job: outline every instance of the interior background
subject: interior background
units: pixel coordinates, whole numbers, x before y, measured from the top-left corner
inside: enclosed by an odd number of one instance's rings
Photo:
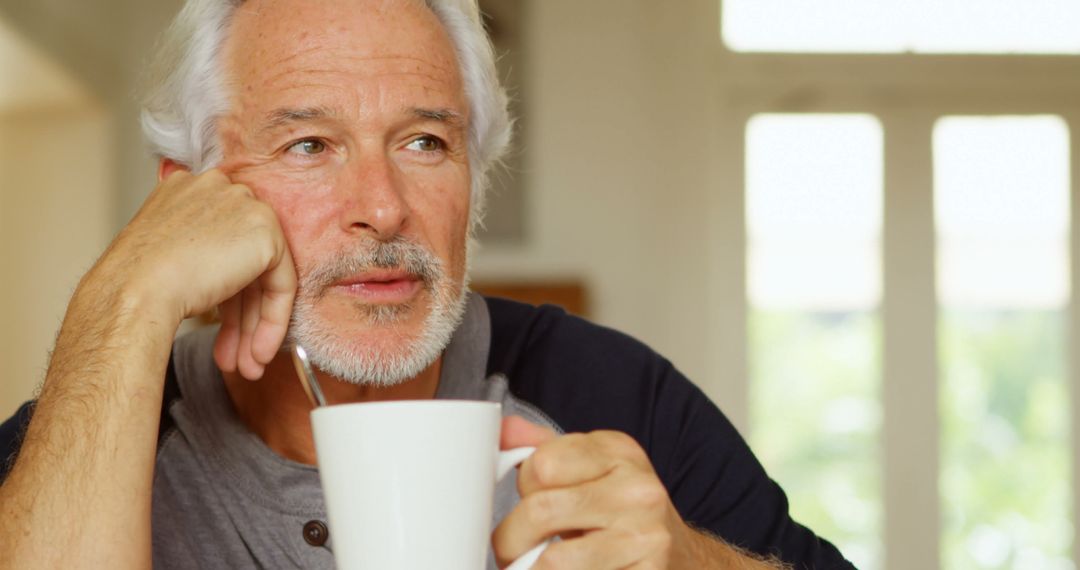
[[[880,110],[885,123],[900,127],[886,135],[906,163],[886,173],[887,184],[913,191],[893,194],[886,206],[899,216],[886,221],[886,247],[898,263],[885,271],[885,311],[905,315],[887,322],[884,371],[885,568],[938,568],[938,507],[934,347],[923,333],[933,322],[933,268],[924,264],[932,227],[904,225],[904,213],[924,209],[929,172],[927,144],[904,125],[932,125],[933,109],[950,108],[957,112],[1042,111],[1041,103],[1070,110],[1080,94],[1080,65],[1063,58],[1028,58],[1022,61],[929,57],[929,65],[901,55],[886,74],[877,59],[855,56],[803,59],[732,55],[719,41],[720,6],[716,0],[614,0],[493,1],[492,13],[506,9],[521,51],[508,57],[524,119],[512,188],[496,220],[520,219],[520,225],[497,222],[475,263],[476,280],[511,282],[582,282],[587,292],[590,317],[646,341],[703,388],[742,431],[749,429],[745,202],[742,168],[745,121],[759,112],[828,112]],[[76,281],[153,188],[156,169],[142,142],[133,95],[137,74],[155,38],[180,5],[178,0],[38,0],[31,2],[0,1],[0,258],[5,276],[0,281],[0,359],[6,366],[0,389],[0,416],[6,417],[31,394],[42,377],[52,339]],[[926,303],[911,305],[887,296],[889,291],[908,291]],[[969,93],[997,93],[971,108]]]

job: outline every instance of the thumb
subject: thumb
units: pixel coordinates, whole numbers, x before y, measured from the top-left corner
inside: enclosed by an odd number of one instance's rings
[[[503,417],[500,438],[500,449],[509,449],[530,446],[538,446],[557,437],[557,433],[546,427],[534,424],[518,416]]]

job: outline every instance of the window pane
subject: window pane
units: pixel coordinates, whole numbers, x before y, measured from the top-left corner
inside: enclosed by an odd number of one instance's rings
[[[985,53],[1080,53],[1080,2],[1060,0],[732,0],[722,0],[722,33],[725,43],[735,51],[758,52]]]
[[[934,128],[935,200],[937,234],[941,383],[942,443],[943,566],[947,569],[987,569],[1070,568],[1071,511],[1068,391],[1065,368],[1066,307],[1070,294],[1068,274],[1069,204],[1069,136],[1066,124],[1058,117],[946,117]]]
[[[837,544],[861,569],[881,567],[881,489],[879,437],[881,409],[879,401],[880,355],[879,345],[880,245],[882,222],[882,134],[879,121],[868,115],[800,115],[768,114],[755,116],[747,126],[747,155],[748,293],[750,298],[751,442],[769,472],[788,492],[794,517]]]
[[[881,294],[880,237],[882,222],[882,135],[880,123],[870,115],[764,114],[753,117],[747,126],[747,220],[749,239],[749,293],[752,305],[759,308],[841,311],[866,310],[876,307]]]

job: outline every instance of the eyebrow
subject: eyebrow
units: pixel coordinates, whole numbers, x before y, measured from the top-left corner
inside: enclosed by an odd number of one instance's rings
[[[261,130],[265,131],[274,129],[295,122],[302,122],[318,120],[334,116],[335,114],[329,110],[321,107],[310,107],[308,108],[283,108],[277,109],[267,114],[265,122]]]
[[[296,122],[307,122],[336,117],[337,113],[323,107],[308,107],[304,108],[279,108],[267,114],[261,130],[265,132]],[[464,128],[465,122],[462,116],[459,112],[446,108],[431,109],[427,108],[413,108],[407,112],[415,118],[440,122],[455,128]]]
[[[432,120],[448,124],[454,127],[464,127],[464,121],[461,114],[453,110],[444,108],[440,109],[435,109],[413,108],[412,113],[415,117],[423,119]]]

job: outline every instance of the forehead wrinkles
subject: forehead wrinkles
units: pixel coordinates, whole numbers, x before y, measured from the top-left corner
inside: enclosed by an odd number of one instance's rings
[[[288,55],[262,69],[264,76],[258,79],[258,88],[273,88],[280,85],[289,86],[306,82],[324,83],[319,78],[329,81],[376,78],[382,76],[410,76],[429,84],[428,88],[441,87],[448,89],[458,89],[461,85],[454,68],[448,65],[436,65],[422,58],[403,56],[361,56],[349,55],[333,56],[335,66],[325,66],[327,52],[320,52],[312,58],[313,50],[304,53]],[[258,70],[252,70],[249,65],[249,70],[243,75],[253,81],[258,75]],[[348,83],[339,85],[347,88]]]
[[[314,5],[304,1],[301,7],[291,0],[247,0],[232,20],[223,53],[227,77],[232,78],[233,95],[249,105],[268,93],[318,88],[344,91],[363,88],[370,89],[373,85],[356,83],[367,79],[407,75],[415,77],[417,89],[426,95],[430,92],[448,93],[464,114],[468,111],[454,47],[442,25],[425,4],[416,0],[322,0]]]
[[[248,0],[236,13],[230,23],[223,51],[227,64],[234,71],[257,74],[268,66],[333,71],[354,63],[394,59],[411,62],[450,75],[458,75],[457,60],[454,46],[438,18],[423,3],[409,0],[321,0],[313,5],[303,0]],[[290,2],[302,4],[294,10],[277,10]]]

